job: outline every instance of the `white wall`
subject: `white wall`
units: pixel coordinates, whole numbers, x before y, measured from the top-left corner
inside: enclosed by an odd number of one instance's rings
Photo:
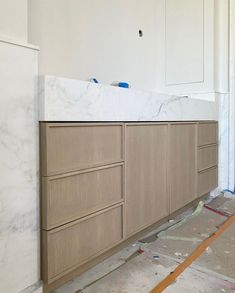
[[[92,77],[97,77],[101,82],[108,83],[115,81],[126,81],[138,88],[148,89],[153,88],[156,80],[156,75],[157,33],[158,29],[157,22],[157,0],[140,1],[138,0],[96,0],[29,0],[29,40],[34,43],[40,45],[41,52],[40,54],[39,69],[41,74],[45,73],[55,75],[71,78],[86,80]],[[144,37],[140,38],[138,34],[139,29],[143,29]]]
[[[125,80],[130,82],[133,87],[143,89],[175,94],[203,94],[205,98],[214,92],[228,93],[229,89],[229,27],[229,0],[148,0],[144,1],[134,0],[42,0],[29,0],[29,40],[40,45],[41,49],[39,64],[41,74],[49,74],[85,80],[96,76],[102,83],[110,83],[116,80]],[[144,35],[143,39],[138,37],[138,29],[143,29]]]
[[[214,21],[215,29],[215,61],[214,59],[215,65],[215,91],[219,93],[229,93],[229,13],[230,3],[229,5],[230,0],[215,0],[215,23]],[[231,3],[232,5],[232,0]]]
[[[127,0],[29,0],[29,41],[39,45],[41,49],[39,64],[40,74],[48,74],[71,78],[86,80],[92,77],[97,77],[102,83],[111,83],[115,81],[127,81],[135,88],[175,94],[214,92],[214,0]],[[139,28],[143,30],[144,35],[142,39],[138,35]]]
[[[235,190],[235,0],[230,0],[230,57],[229,55],[230,61],[229,65],[230,73],[229,79],[230,101],[229,107],[230,111],[229,120],[230,125],[229,130],[230,134],[229,139],[230,150],[229,157],[230,166],[229,167],[229,187],[231,190]]]
[[[20,41],[27,42],[27,0],[0,0],[0,35],[8,38],[15,39]]]

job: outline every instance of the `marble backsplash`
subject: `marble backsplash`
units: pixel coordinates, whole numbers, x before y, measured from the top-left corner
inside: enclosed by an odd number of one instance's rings
[[[160,94],[152,92],[140,91],[129,89],[125,89],[107,85],[91,83],[89,82],[69,79],[52,76],[41,76],[39,84],[39,120],[42,121],[175,121],[198,120],[218,120],[218,108],[216,102],[180,96],[173,96],[164,94]]]

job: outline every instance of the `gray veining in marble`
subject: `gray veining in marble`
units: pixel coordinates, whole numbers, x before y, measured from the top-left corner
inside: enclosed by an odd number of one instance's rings
[[[107,85],[90,83],[89,82],[69,79],[51,76],[43,76],[40,78],[39,111],[39,117],[40,121],[175,121],[198,120],[217,120],[218,116],[217,103],[212,101],[208,101],[180,96],[173,96],[151,92],[133,90],[120,88]]]
[[[13,293],[19,292],[39,281],[40,277],[39,226],[38,166],[38,133],[35,96],[36,98],[37,72],[37,56],[38,52],[34,49],[0,41],[0,135],[0,228],[0,292]]]

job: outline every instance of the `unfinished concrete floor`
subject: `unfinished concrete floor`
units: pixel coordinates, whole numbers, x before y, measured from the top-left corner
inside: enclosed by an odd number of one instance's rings
[[[163,279],[171,272],[205,239],[209,237],[226,218],[205,208],[201,203],[193,213],[192,209],[178,216],[149,234],[138,242],[134,243],[95,267],[55,291],[57,293],[73,293],[77,292],[90,293],[148,293]],[[171,285],[163,292],[177,293],[175,292],[185,293],[204,292],[208,293],[235,292],[235,224],[233,224],[206,250],[204,254],[200,257]],[[210,202],[210,206],[214,208],[228,213],[235,214],[235,196],[225,195],[217,198]],[[137,252],[140,247],[144,252],[141,254]]]

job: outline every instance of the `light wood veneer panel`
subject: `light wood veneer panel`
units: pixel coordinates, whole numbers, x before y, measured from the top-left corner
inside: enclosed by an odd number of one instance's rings
[[[170,178],[169,176],[170,194],[170,211],[171,213],[184,206],[196,198],[196,156],[197,147],[196,146],[196,124],[170,124],[169,159],[169,170]]]
[[[95,124],[61,123],[56,124],[54,123],[45,123],[41,125],[41,135],[42,158],[43,158],[41,166],[43,176],[47,176],[52,175],[99,166],[112,163],[123,161],[123,124]]]
[[[122,206],[116,206],[75,223],[47,232],[43,231],[44,243],[47,257],[44,264],[44,270],[48,272],[48,283],[50,283],[83,264],[117,244],[123,239],[123,213]]]
[[[198,171],[203,171],[201,170],[207,169],[218,164],[218,146],[216,145],[213,145],[209,146],[203,147],[198,150]]]
[[[216,144],[218,140],[218,123],[214,122],[209,122],[205,123],[199,123],[198,128],[198,145],[201,146],[211,144]]]
[[[132,124],[126,126],[126,227],[127,235],[130,235],[168,215],[168,207],[167,184],[166,180],[167,174],[167,140],[168,126],[159,124],[157,125],[152,124],[146,125],[130,125]]]
[[[95,124],[67,123],[41,123],[42,175],[47,176],[42,178],[42,213],[44,229],[53,229],[48,231],[42,231],[42,238],[43,280],[47,287],[52,287],[58,282],[66,278],[75,271],[79,270],[105,253],[116,247],[120,243],[179,209],[185,206],[196,198],[209,192],[217,186],[218,178],[218,167],[212,168],[197,173],[197,170],[215,161],[215,145],[217,141],[217,123],[205,122],[196,123],[192,122],[168,123],[126,123]],[[126,147],[124,153],[124,132],[126,140]]]
[[[198,197],[199,197],[206,194],[210,192],[218,186],[218,167],[215,167],[198,173]]]
[[[64,176],[43,177],[43,185],[47,185],[43,189],[45,193],[42,196],[43,205],[47,206],[43,212],[43,229],[49,230],[50,229],[97,211],[98,210],[117,203],[123,200],[123,164],[115,165],[106,167],[102,167],[92,170],[85,171]]]

